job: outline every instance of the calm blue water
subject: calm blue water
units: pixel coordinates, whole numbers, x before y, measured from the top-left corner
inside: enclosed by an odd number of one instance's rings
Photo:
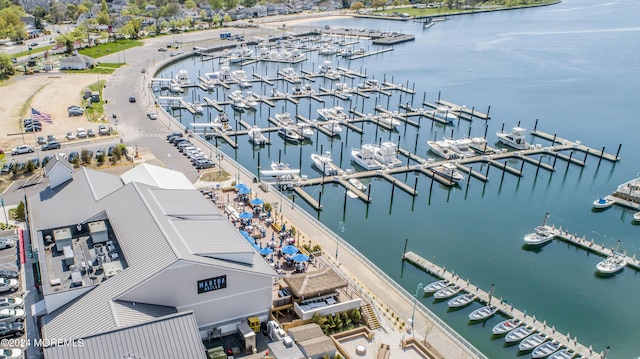
[[[640,104],[636,98],[640,82],[640,5],[632,1],[609,1],[584,0],[566,2],[549,7],[457,17],[424,31],[419,24],[352,19],[332,21],[326,24],[357,28],[373,28],[414,33],[417,41],[396,46],[393,52],[348,63],[340,59],[340,66],[366,70],[369,76],[415,86],[414,106],[420,103],[425,92],[428,102],[434,102],[438,97],[486,112],[491,105],[488,135],[490,145],[496,141],[495,132],[518,124],[531,129],[539,118],[538,129],[614,153],[622,143],[621,162],[613,164],[590,156],[583,168],[558,160],[554,174],[541,168],[536,178],[536,167],[525,163],[523,178],[503,174],[496,168],[490,168],[488,184],[472,179],[470,184],[451,189],[433,184],[424,176],[417,177],[419,195],[414,198],[396,188],[392,205],[390,183],[372,179],[372,205],[348,199],[345,212],[324,210],[316,216],[336,232],[340,221],[345,221],[343,237],[410,292],[414,292],[418,282],[428,283],[434,279],[399,260],[407,237],[410,249],[488,290],[494,282],[496,295],[578,339],[598,352],[611,345],[610,358],[640,358],[637,330],[640,317],[636,299],[640,297],[640,274],[628,268],[615,277],[603,279],[594,274],[598,257],[557,241],[535,252],[522,249],[522,236],[542,222],[545,212],[552,214],[548,222],[612,247],[619,239],[627,253],[640,255],[639,226],[631,224],[633,212],[617,207],[597,213],[591,211],[593,200],[613,191],[619,183],[637,177],[640,167],[637,160]],[[337,164],[343,148],[342,168],[353,168],[348,152],[363,143],[390,139],[426,158],[430,156],[426,140],[445,136],[482,136],[486,125],[482,120],[464,121],[445,128],[423,119],[420,130],[409,126],[390,133],[365,124],[364,136],[351,131],[332,141],[322,134],[302,146],[286,144],[272,134],[273,146],[254,151],[246,138],[239,138],[239,150],[221,143],[222,149],[256,173],[258,152],[263,166],[280,157],[310,177],[320,175],[311,167],[310,154],[330,150]],[[501,318],[495,317],[483,325],[468,325],[467,316],[472,308],[448,313],[446,303],[433,304],[431,297],[420,300],[491,358],[514,358],[517,349],[503,347],[503,340],[491,340],[490,330]],[[335,104],[328,96],[326,105],[304,99],[299,106],[279,102],[273,110],[264,105],[256,112],[241,115],[248,122],[267,127],[266,117],[282,110],[315,117],[317,108]],[[343,208],[344,189],[329,185],[305,189],[316,198],[321,190],[324,208]],[[193,78],[220,65],[193,59],[163,70],[166,77],[185,67]],[[392,97],[374,96],[364,101],[365,112],[371,112],[375,102],[395,110],[399,102],[411,101],[411,97],[394,93]],[[247,73],[276,74],[278,64],[245,66]],[[223,92],[206,94],[198,90],[184,95],[185,99],[198,102],[203,96],[222,100]],[[294,67],[313,71],[325,59],[312,55],[310,60]],[[413,186],[417,176],[410,174],[396,177]],[[352,104],[336,103],[345,107],[362,108],[363,99],[354,99]],[[317,80],[313,87],[331,87],[330,81]],[[255,84],[253,91],[269,91],[271,87]],[[192,115],[182,114],[185,123],[194,121]],[[317,215],[298,198],[295,202]],[[477,164],[473,168],[482,172],[487,169]],[[541,140],[531,138],[534,143],[548,144]],[[520,168],[519,160],[508,164]],[[197,121],[208,121],[207,113]]]

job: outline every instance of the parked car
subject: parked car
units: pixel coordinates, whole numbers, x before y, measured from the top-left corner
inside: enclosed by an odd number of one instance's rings
[[[0,238],[0,249],[4,249],[14,247],[16,243],[16,239],[13,237],[4,237]]]
[[[76,135],[72,132],[67,132],[66,134],[66,138],[69,140],[74,140],[76,139]]]
[[[23,122],[24,126],[31,125],[31,124],[42,125],[42,124],[39,120],[35,120],[31,118],[27,118],[23,120]]]
[[[162,52],[166,52],[167,50],[168,49],[164,47],[160,47],[159,49],[158,47],[158,51]]]
[[[88,129],[87,132],[87,136],[90,137],[95,137],[95,135],[96,135],[94,130],[92,129]]]
[[[34,148],[32,146],[26,145],[20,145],[13,149],[12,150],[11,154],[13,155],[17,155],[21,154],[30,153],[34,152]]]
[[[183,133],[181,132],[173,132],[167,135],[166,134],[166,139],[169,140],[174,137],[183,137]]]
[[[23,321],[25,317],[25,312],[23,309],[19,308],[15,308],[13,309],[0,309],[0,322],[8,322]]]
[[[43,157],[41,163],[43,167],[51,160],[52,156],[48,155],[47,155]]]
[[[12,292],[17,290],[19,284],[18,280],[14,279],[8,279],[0,278],[0,293],[2,292],[6,292],[10,291]],[[0,317],[0,322],[2,321]]]
[[[5,359],[14,359],[14,358],[18,359],[23,357],[21,349],[14,348],[12,349],[0,349],[0,358]]]
[[[73,151],[69,153],[68,160],[70,162],[74,162],[76,158],[79,158],[79,153],[77,151]]]
[[[212,161],[208,159],[200,159],[202,160],[197,160],[195,164],[196,169],[204,169],[211,168],[215,166],[215,163]]]
[[[40,165],[40,161],[38,157],[32,157],[34,158],[30,158],[28,161],[32,162],[37,169]]]
[[[53,135],[47,135],[47,142],[56,141],[57,141],[56,137]]]
[[[82,128],[77,128],[76,133],[77,138],[86,138],[87,136],[87,135],[86,131]]]
[[[6,174],[12,171],[15,164],[14,162],[8,162],[4,164],[0,170],[0,174]]]
[[[149,112],[148,111],[147,116],[150,120],[155,120],[157,119],[157,115],[153,112]]]
[[[0,338],[6,338],[15,336],[19,336],[24,334],[24,327],[23,323],[19,322],[10,322],[6,323],[0,323]],[[1,359],[7,356],[0,356]],[[11,358],[13,357],[8,357]],[[21,357],[16,357],[19,358]]]
[[[98,133],[101,135],[107,135],[109,133],[108,129],[105,124],[100,124],[98,128]]]
[[[23,303],[24,303],[23,299],[18,297],[0,297],[0,309],[12,309],[16,307],[23,307]]]
[[[112,145],[108,147],[107,156],[112,156],[113,152],[114,151],[116,146],[114,145]]]
[[[11,279],[17,279],[18,277],[18,272],[16,271],[5,269],[0,269],[0,278]]]
[[[42,145],[43,145],[47,143],[47,141],[44,136],[38,136],[37,139],[37,144]]]
[[[104,148],[98,148],[100,149],[96,150],[96,155],[95,153],[96,159],[102,155],[106,155],[106,152]]]
[[[57,141],[51,141],[41,147],[41,150],[45,151],[54,149],[58,149],[61,148],[61,144]]]
[[[84,110],[79,108],[80,109],[74,109],[68,110],[68,115],[71,116],[80,116],[84,115]]]
[[[141,73],[146,73],[146,68],[142,68],[141,71]]]
[[[27,132],[39,132],[42,130],[42,126],[40,125],[34,124],[30,124],[32,125],[25,126],[24,131]]]
[[[136,102],[136,98],[134,96],[130,96],[129,98],[129,102],[131,103],[135,103]]]

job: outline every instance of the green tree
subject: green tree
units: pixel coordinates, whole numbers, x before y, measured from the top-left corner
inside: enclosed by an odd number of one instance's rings
[[[106,154],[104,153],[100,153],[97,157],[97,161],[98,165],[103,165],[106,160]]]
[[[24,23],[20,22],[20,17],[25,14],[20,6],[14,5],[0,10],[0,38],[9,38],[13,40],[24,40],[27,36]]]
[[[359,1],[358,1],[356,2],[355,2],[351,5],[350,9],[356,11],[360,10],[360,9],[364,8],[364,6],[363,2]]]
[[[54,23],[58,24],[65,20],[65,15],[66,7],[62,2],[58,1],[52,3],[50,11],[50,20]]]
[[[83,148],[81,151],[81,153],[80,157],[83,163],[90,165],[92,160],[92,157],[88,150]]]
[[[219,14],[215,14],[213,18],[213,20],[212,20],[214,25],[221,25],[221,18]]]
[[[26,166],[25,173],[32,173],[35,169],[35,164],[32,160],[28,160]]]
[[[111,21],[109,14],[105,12],[101,12],[97,15],[96,19],[99,25],[110,25]]]
[[[26,219],[26,210],[24,202],[21,201],[18,205],[16,209],[16,216],[18,221],[23,221],[23,223]]]
[[[142,20],[139,18],[133,18],[125,24],[121,30],[120,30],[122,34],[127,35],[133,39],[138,39],[140,31],[141,31],[142,27]]]
[[[256,0],[242,0],[241,3],[244,7],[248,7],[248,8],[252,7],[256,5],[258,1]]]
[[[66,18],[71,20],[73,21],[77,20],[79,14],[78,13],[78,9],[76,5],[74,4],[68,4],[66,5],[65,16]]]
[[[229,14],[225,14],[223,17],[222,22],[223,20],[223,24],[226,23],[231,22],[232,20],[231,16]]]
[[[215,10],[220,9],[223,7],[223,1],[221,0],[209,0],[208,2],[211,8]]]
[[[192,10],[196,8],[196,4],[194,0],[186,0],[184,3],[184,7],[190,10]]]
[[[100,12],[103,12],[108,13],[108,6],[106,0],[103,0],[101,1]]]
[[[5,79],[13,75],[15,72],[13,64],[10,59],[10,56],[6,54],[0,54],[0,77],[1,79]]]

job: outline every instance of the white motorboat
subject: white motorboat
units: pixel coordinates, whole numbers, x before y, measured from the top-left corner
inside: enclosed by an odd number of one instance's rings
[[[375,117],[376,121],[390,127],[394,128],[401,125],[401,122],[395,118],[394,117],[392,113],[385,112]]]
[[[455,114],[451,108],[444,106],[437,106],[433,113],[435,117],[439,118],[448,122],[452,122],[459,119],[459,117]]]
[[[553,341],[548,341],[541,344],[534,349],[532,353],[532,358],[537,359],[545,358],[552,354],[560,349],[561,345],[557,340],[551,340]]]
[[[221,112],[214,118],[213,123],[213,124],[223,128],[224,129],[226,129],[228,127],[229,119],[226,113],[222,112]]]
[[[522,321],[516,318],[512,318],[503,321],[499,323],[493,327],[492,332],[495,335],[504,335],[522,325]]]
[[[596,267],[599,273],[605,275],[609,275],[614,274],[622,270],[626,265],[626,260],[624,255],[616,250],[614,250],[611,255],[597,264]]]
[[[361,181],[356,178],[350,178],[348,181],[349,183],[362,192],[366,192],[367,188]]]
[[[206,86],[210,89],[211,89],[216,85],[220,83],[218,76],[218,72],[209,72],[204,74],[203,78]]]
[[[543,333],[536,333],[530,335],[522,340],[522,341],[519,345],[519,350],[523,352],[530,351],[541,344],[548,339],[548,338],[547,334]]]
[[[437,166],[429,167],[433,172],[439,175],[452,182],[457,183],[464,180],[464,176],[459,172],[454,164],[448,163],[444,163]]]
[[[455,140],[449,140],[452,145],[452,149],[456,152],[463,158],[473,157],[477,155],[471,147],[472,141],[466,138]]]
[[[389,168],[393,168],[402,165],[402,163],[397,157],[397,153],[398,147],[395,143],[391,142],[383,142],[374,152],[374,156],[376,160],[377,160]]]
[[[315,94],[315,90],[312,87],[312,85],[307,83],[302,86],[294,86],[293,89],[293,95],[300,96],[310,96]]]
[[[353,89],[352,89],[345,83],[337,83],[334,90],[334,93],[345,97],[347,99],[345,100],[350,100],[352,96]]]
[[[309,138],[313,137],[314,133],[314,131],[312,127],[308,124],[303,122],[296,123],[294,129],[301,137],[309,139]]]
[[[574,350],[568,348],[564,348],[551,354],[548,358],[549,359],[569,359],[573,358],[576,354]]]
[[[609,208],[615,203],[612,199],[607,196],[607,197],[600,198],[594,201],[592,206],[596,209],[605,209]]]
[[[539,226],[535,228],[535,232],[524,235],[524,240],[527,245],[536,246],[542,245],[554,239],[555,235],[545,226]]]
[[[204,107],[198,104],[192,104],[191,103],[192,107],[197,115],[202,115],[204,111]]]
[[[286,140],[294,142],[301,141],[302,137],[290,126],[283,126],[278,130],[278,134],[283,137]]]
[[[176,84],[172,84],[170,87],[170,92],[175,93],[183,93],[184,91],[184,89],[180,86]]]
[[[365,83],[359,84],[357,85],[358,89],[367,90],[380,90],[381,87],[379,81],[374,79],[369,79],[364,82]]]
[[[639,222],[640,222],[640,212],[636,212],[635,214],[634,212],[633,219],[634,221]]]
[[[299,75],[295,70],[293,67],[288,67],[281,70],[280,73],[286,80],[292,83],[300,83],[301,79]]]
[[[487,142],[485,138],[481,137],[474,137],[470,139],[470,143],[469,146],[474,150],[482,154],[486,153],[487,151]]]
[[[450,146],[449,142],[443,140],[441,141],[429,141],[427,142],[432,152],[441,157],[447,160],[459,159],[460,155]]]
[[[451,286],[448,286],[441,289],[437,291],[433,295],[435,299],[439,299],[440,300],[449,298],[459,293],[462,289],[459,285],[455,285]]]
[[[521,326],[516,328],[508,333],[505,337],[505,342],[509,343],[513,343],[518,342],[525,338],[533,333],[534,330],[532,326],[528,325],[526,326]]]
[[[244,112],[247,108],[246,104],[244,103],[243,99],[239,98],[233,98],[231,104],[232,109],[238,112]]]
[[[190,84],[189,75],[187,70],[181,69],[183,70],[179,70],[178,74],[175,77],[175,82],[180,86],[188,85]]]
[[[360,149],[351,149],[351,155],[354,161],[360,166],[368,170],[375,170],[383,168],[385,164],[383,164],[375,158],[375,151],[378,147],[372,144],[363,144]]]
[[[322,155],[316,154],[312,154],[311,157],[314,165],[322,172],[326,175],[329,176],[339,175],[340,169],[332,161],[331,154],[330,152],[326,152]]]
[[[260,146],[264,145],[268,143],[268,139],[267,138],[262,132],[260,128],[254,126],[254,127],[250,128],[248,132],[249,137],[251,142],[255,145],[260,145]]]
[[[430,283],[423,288],[424,292],[428,294],[437,292],[437,291],[450,285],[452,283],[448,280],[441,280]]]
[[[497,312],[498,308],[494,306],[487,305],[482,307],[475,310],[469,314],[469,320],[472,321],[482,321],[487,319],[494,315]]]
[[[318,54],[321,55],[334,55],[338,53],[338,48],[334,46],[330,45],[318,51]]]
[[[476,299],[476,295],[470,293],[466,293],[461,295],[460,295],[450,300],[449,300],[447,304],[449,308],[460,308],[468,305]]]
[[[519,127],[514,127],[511,132],[507,132],[501,131],[496,133],[501,143],[513,148],[520,150],[522,150],[530,148],[530,144],[526,143],[526,129]]]
[[[275,119],[282,125],[290,125],[294,124],[294,123],[291,117],[290,113],[286,112],[283,112],[285,113],[275,114]]]
[[[330,108],[322,108],[317,110],[319,117],[319,119],[324,121],[333,120],[341,121],[342,122],[348,120],[348,116],[346,112],[345,114],[343,107],[338,106]]]
[[[248,81],[248,78],[245,71],[243,70],[234,70],[232,73],[233,78],[237,81],[240,82],[244,81]]]
[[[321,126],[327,130],[332,136],[339,135],[342,131],[342,126],[341,126],[339,121],[335,120],[330,120],[322,123],[321,122]]]

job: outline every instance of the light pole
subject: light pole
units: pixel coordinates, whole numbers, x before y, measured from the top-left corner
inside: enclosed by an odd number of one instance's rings
[[[5,221],[6,226],[8,227],[8,219],[7,212],[6,212],[4,199],[0,196],[0,202],[3,210]]]
[[[419,291],[423,289],[424,285],[423,283],[419,283],[417,286],[414,298],[414,302],[412,315],[411,320],[411,330],[413,334],[415,322],[415,313],[417,301],[417,296],[418,298]]]
[[[336,240],[336,251],[335,255],[336,261],[338,260],[339,248],[340,238],[340,234],[338,234]],[[340,233],[344,233],[345,229],[343,220],[342,222],[341,220],[339,223],[339,229]]]

